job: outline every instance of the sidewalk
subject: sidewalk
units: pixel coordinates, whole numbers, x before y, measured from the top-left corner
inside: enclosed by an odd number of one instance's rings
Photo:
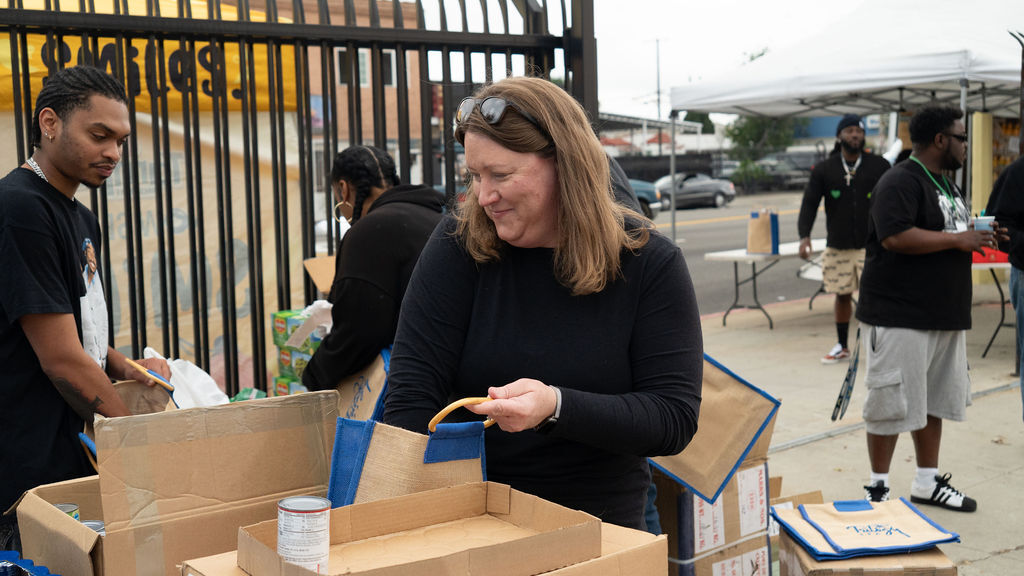
[[[848,364],[822,365],[820,359],[836,341],[831,295],[818,295],[809,311],[807,299],[766,305],[775,323],[772,331],[760,310],[734,310],[723,328],[720,313],[702,318],[705,352],[743,378],[782,400],[769,455],[770,475],[783,477],[782,492],[786,496],[820,489],[826,501],[862,498],[869,470],[864,429],[860,414],[864,396],[864,360],[862,356],[854,392],[845,418],[834,423],[829,419]],[[957,564],[960,576],[1006,576],[1020,574],[1024,559],[1024,504],[1020,491],[1024,486],[1024,430],[1020,392],[1014,372],[1014,328],[1002,327],[985,359],[980,357],[1000,319],[999,297],[993,284],[975,285],[972,330],[968,332],[968,357],[971,369],[973,400],[965,423],[945,422],[939,471],[952,473],[951,483],[978,501],[977,513],[959,513],[924,505],[920,509],[940,525],[961,535],[961,542],[940,547]],[[909,433],[900,436],[891,471],[892,495],[909,497],[909,486],[916,468]],[[1006,304],[1007,322],[1013,322],[1013,309]],[[856,327],[851,327],[851,346]]]

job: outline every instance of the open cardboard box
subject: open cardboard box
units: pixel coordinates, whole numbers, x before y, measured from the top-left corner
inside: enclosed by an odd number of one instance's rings
[[[601,557],[593,559],[545,573],[544,576],[666,576],[667,571],[666,556],[666,539],[665,535],[655,536],[646,532],[606,523],[601,524]],[[237,551],[232,551],[223,554],[186,561],[182,567],[181,576],[250,576],[237,565]]]
[[[514,576],[534,575],[597,558],[601,555],[601,521],[583,512],[572,510],[500,484],[488,482],[477,482],[332,509],[330,521],[331,542],[328,575],[403,576],[408,574]],[[315,572],[284,561],[277,553],[277,521],[270,521],[238,529],[238,565],[252,576],[313,576]]]
[[[321,392],[121,418],[97,419],[95,426],[99,475],[37,487],[25,493],[17,506],[24,556],[64,576],[155,576],[180,574],[178,564],[188,559],[229,551],[236,547],[238,527],[277,517],[277,500],[294,494],[326,494],[339,399],[335,391]],[[57,502],[77,502],[83,518],[105,520],[106,535],[101,537],[53,506]]]

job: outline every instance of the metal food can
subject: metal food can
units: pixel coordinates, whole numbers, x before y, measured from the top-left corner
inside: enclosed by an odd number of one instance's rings
[[[71,503],[56,503],[55,506],[63,512],[77,521],[80,520],[79,507],[77,504]]]
[[[328,570],[330,539],[329,531],[331,502],[326,498],[311,496],[296,496],[283,499],[278,502],[278,553],[285,561],[293,563],[320,574],[326,574]]]
[[[105,536],[105,525],[103,521],[97,520],[82,520],[82,524],[88,527],[96,532],[101,536]]]

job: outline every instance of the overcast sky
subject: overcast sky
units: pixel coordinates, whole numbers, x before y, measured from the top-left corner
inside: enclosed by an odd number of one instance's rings
[[[850,43],[853,50],[858,42],[870,41],[870,31],[843,30],[841,23],[843,16],[859,8],[864,0],[848,0],[824,3],[819,0],[594,0],[596,34],[598,46],[598,73],[600,108],[602,112],[657,118],[658,71],[660,67],[661,103],[661,119],[668,119],[671,87],[721,74],[738,66],[748,59],[748,55],[766,48],[770,51],[793,43],[803,37],[830,27],[835,28],[837,41]]]

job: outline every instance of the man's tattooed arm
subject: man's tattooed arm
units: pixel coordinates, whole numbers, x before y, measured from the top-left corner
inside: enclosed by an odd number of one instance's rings
[[[91,400],[86,397],[79,388],[64,378],[56,377],[52,381],[57,390],[65,400],[80,417],[87,422],[92,422],[95,413],[104,402],[98,395]]]

